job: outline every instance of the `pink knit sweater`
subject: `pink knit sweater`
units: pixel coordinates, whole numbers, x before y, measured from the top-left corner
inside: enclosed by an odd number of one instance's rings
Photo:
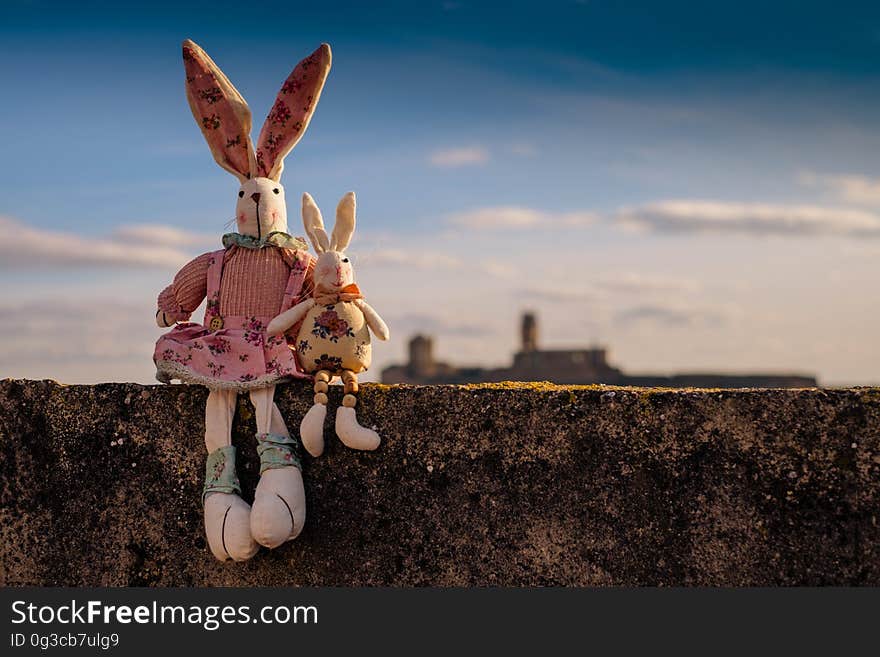
[[[233,245],[226,250],[220,288],[220,316],[251,316],[272,319],[280,310],[294,257],[294,251],[276,247],[249,249]],[[174,321],[186,321],[205,298],[207,291],[207,271],[212,253],[204,253],[185,265],[176,275],[172,284],[165,288],[158,297],[158,309],[166,314],[167,318]],[[299,298],[293,303],[312,295],[314,260],[312,257]]]

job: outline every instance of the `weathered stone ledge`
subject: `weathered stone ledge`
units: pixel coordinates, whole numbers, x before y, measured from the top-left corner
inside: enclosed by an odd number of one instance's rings
[[[0,585],[701,585],[880,584],[880,390],[664,390],[515,384],[425,387],[364,385],[359,408],[363,423],[377,426],[386,440],[375,454],[345,450],[327,426],[328,450],[322,458],[305,460],[309,510],[306,529],[298,540],[245,564],[219,564],[207,552],[201,526],[200,491],[203,461],[203,387],[121,384],[66,387],[50,381],[0,381]],[[255,483],[254,425],[250,404],[241,397],[235,425],[242,480],[249,495]],[[281,388],[276,398],[290,426],[296,428],[312,397],[306,385],[294,384]],[[332,390],[331,409],[342,396]]]

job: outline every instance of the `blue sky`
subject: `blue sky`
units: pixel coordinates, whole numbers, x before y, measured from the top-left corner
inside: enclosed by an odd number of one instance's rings
[[[0,6],[0,121],[7,127],[0,170],[0,215],[8,240],[0,250],[0,282],[7,291],[0,313],[8,323],[0,351],[0,376],[44,376],[74,381],[151,379],[150,346],[160,332],[150,324],[155,296],[186,258],[215,246],[233,210],[237,185],[211,158],[185,102],[179,42],[189,36],[206,49],[249,101],[257,133],[281,83],[295,63],[325,40],[333,47],[334,65],[308,133],[287,160],[283,180],[291,200],[308,190],[327,211],[348,188],[358,191],[360,217],[353,247],[362,288],[391,325],[395,340],[376,348],[377,368],[402,356],[411,331],[436,333],[439,355],[455,362],[502,364],[516,347],[516,316],[523,308],[537,308],[547,346],[608,343],[615,362],[630,371],[783,369],[817,373],[825,383],[877,383],[880,357],[873,345],[880,318],[873,299],[880,242],[880,7],[853,3],[613,3],[609,2],[477,3],[250,3],[243,12],[232,3],[61,3],[10,1]],[[295,202],[291,202],[290,228],[301,234]],[[156,236],[167,226],[180,231],[176,238]],[[89,239],[102,244],[91,256]]]

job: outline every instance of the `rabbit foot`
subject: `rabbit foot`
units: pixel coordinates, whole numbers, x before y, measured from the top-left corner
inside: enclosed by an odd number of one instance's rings
[[[274,548],[289,540],[296,538],[303,529],[305,521],[305,496],[302,475],[297,467],[290,466],[265,470],[258,484],[250,518],[250,532],[254,539],[260,544],[268,548]]]
[[[300,429],[301,440],[304,447],[312,457],[318,457],[324,452],[324,444],[323,427],[327,409],[325,404],[316,403],[308,411],[301,422]]]
[[[235,561],[246,561],[255,555],[259,548],[251,535],[250,521],[251,507],[237,495],[230,493],[209,493],[204,500],[204,520],[206,535],[210,550],[218,560],[223,561],[231,558]]]
[[[336,433],[344,445],[352,449],[368,451],[375,450],[381,442],[379,435],[374,431],[359,425],[357,420],[355,408],[344,406],[337,409],[335,424]]]

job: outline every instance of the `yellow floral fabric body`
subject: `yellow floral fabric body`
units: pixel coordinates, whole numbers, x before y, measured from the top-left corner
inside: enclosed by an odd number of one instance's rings
[[[341,301],[330,305],[317,305],[310,309],[305,317],[296,339],[296,346],[302,368],[306,373],[313,373],[319,370],[327,370],[338,375],[345,369],[357,373],[366,371],[371,363],[371,348],[369,331],[362,310],[352,301]]]

